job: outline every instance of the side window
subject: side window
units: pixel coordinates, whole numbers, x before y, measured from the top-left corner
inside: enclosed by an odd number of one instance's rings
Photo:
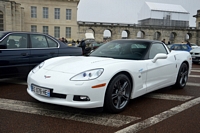
[[[49,47],[58,47],[58,44],[54,41],[51,39],[47,37],[47,41],[49,45]]]
[[[23,48],[27,48],[27,34],[19,33],[15,33],[17,34],[11,34],[5,38],[3,42],[2,43],[6,44],[6,47],[4,48],[9,49],[16,49]]]
[[[47,48],[48,46],[48,44],[46,40],[46,37],[43,35],[32,34],[31,36],[30,34],[30,37],[32,48]]]
[[[156,55],[159,53],[163,53],[167,54],[167,50],[166,49],[163,45],[164,44],[158,43],[154,43],[156,44],[152,44],[151,49],[150,47],[149,59],[153,59],[155,56]]]

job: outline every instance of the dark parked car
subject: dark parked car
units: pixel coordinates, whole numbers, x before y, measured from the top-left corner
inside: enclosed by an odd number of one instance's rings
[[[12,32],[0,31],[0,78],[15,77],[22,77],[27,76],[30,70],[43,61],[50,58],[60,56],[77,56],[82,55],[82,52],[81,48],[77,47],[70,47],[68,46],[62,42],[49,35],[40,33],[26,32]]]
[[[96,49],[96,48],[100,47],[103,43],[98,43],[95,41],[93,41],[89,43],[86,43],[86,47],[84,53],[84,55],[86,55],[90,53]]]

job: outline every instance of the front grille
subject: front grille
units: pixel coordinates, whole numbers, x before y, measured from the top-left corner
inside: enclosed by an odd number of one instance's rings
[[[194,55],[200,55],[199,53],[194,53]]]
[[[50,95],[50,97],[61,98],[66,99],[66,96],[68,95],[56,93],[51,92]]]

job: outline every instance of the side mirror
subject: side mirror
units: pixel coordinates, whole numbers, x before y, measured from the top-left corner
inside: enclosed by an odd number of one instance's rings
[[[157,54],[153,59],[152,62],[154,63],[159,59],[166,59],[167,58],[167,54],[161,53]]]
[[[7,45],[0,45],[0,49],[7,49]]]

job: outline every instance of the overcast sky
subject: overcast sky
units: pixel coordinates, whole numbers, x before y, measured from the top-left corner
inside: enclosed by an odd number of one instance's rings
[[[138,13],[139,13],[142,6],[147,2],[163,3],[180,5],[184,8],[190,13],[189,22],[190,27],[196,27],[196,19],[192,16],[197,14],[197,10],[200,10],[200,0],[80,0],[78,7],[78,13],[77,20],[80,21],[99,22],[105,22],[120,23],[137,24],[138,22]]]

